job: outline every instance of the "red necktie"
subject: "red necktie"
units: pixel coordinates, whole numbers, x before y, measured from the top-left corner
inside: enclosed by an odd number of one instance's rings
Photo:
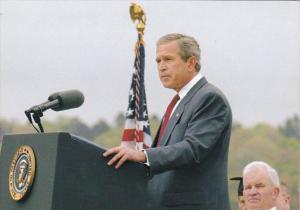
[[[176,94],[173,98],[172,100],[168,106],[165,113],[163,121],[160,128],[157,144],[155,145],[160,146],[160,141],[162,137],[166,126],[168,122],[171,115],[173,109],[175,105],[180,98],[178,94]]]

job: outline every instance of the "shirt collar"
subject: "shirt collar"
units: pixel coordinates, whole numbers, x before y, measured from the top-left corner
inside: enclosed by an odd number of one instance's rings
[[[178,94],[180,98],[180,100],[184,98],[184,97],[195,84],[203,77],[201,73],[200,72],[196,74],[192,79],[192,80],[189,81],[178,93]]]

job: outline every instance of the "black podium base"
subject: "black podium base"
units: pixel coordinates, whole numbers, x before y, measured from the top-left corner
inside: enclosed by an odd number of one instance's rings
[[[9,135],[4,137],[0,159],[0,210],[144,210],[146,203],[146,183],[147,179],[146,170],[143,164],[131,163],[127,163],[118,170],[107,166],[107,159],[101,157],[104,149],[90,142],[66,133],[49,133],[47,134],[37,134]],[[35,177],[30,191],[24,198],[19,201],[12,200],[9,190],[9,172],[14,154],[23,145],[29,146],[33,149],[36,160]]]

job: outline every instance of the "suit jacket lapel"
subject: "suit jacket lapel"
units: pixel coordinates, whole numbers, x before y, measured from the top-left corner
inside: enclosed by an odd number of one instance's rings
[[[174,128],[176,124],[180,118],[184,110],[184,108],[185,104],[180,103],[175,110],[172,115],[168,122],[168,123],[165,129],[162,137],[160,141],[160,145],[163,146],[167,144],[169,137]]]
[[[157,143],[160,129],[161,127],[162,121],[161,119],[160,124],[157,131],[153,141],[151,145],[152,148],[157,146]]]
[[[163,135],[160,142],[160,145],[163,146],[167,145],[169,141],[169,138],[175,126],[183,113],[185,105],[190,101],[193,96],[203,85],[207,83],[207,81],[205,77],[204,77],[198,81],[187,94],[178,105],[174,111],[166,127]],[[155,138],[155,140],[156,142],[157,138]]]

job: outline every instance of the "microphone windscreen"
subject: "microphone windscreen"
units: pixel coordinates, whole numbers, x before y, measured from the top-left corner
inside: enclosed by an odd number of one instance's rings
[[[84,101],[84,95],[78,90],[70,90],[66,91],[54,93],[48,97],[49,102],[50,101],[57,100],[55,99],[59,100],[59,106],[52,108],[52,110],[56,111],[60,111],[69,109],[76,108],[82,105]]]

